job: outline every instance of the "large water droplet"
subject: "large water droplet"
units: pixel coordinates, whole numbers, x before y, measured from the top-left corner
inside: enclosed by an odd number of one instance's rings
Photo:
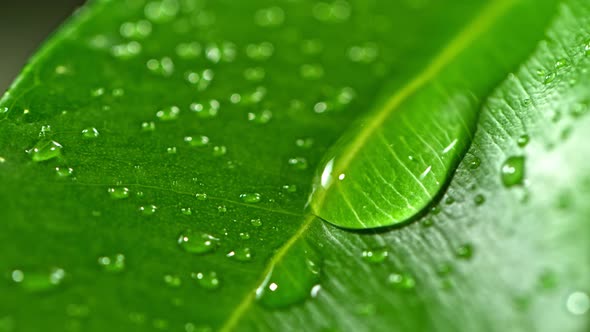
[[[209,234],[203,232],[190,230],[185,230],[179,237],[177,241],[179,245],[184,251],[195,254],[204,254],[209,253],[213,251],[218,247],[219,243],[219,239]]]
[[[256,290],[256,299],[264,306],[270,308],[283,308],[303,301],[309,298],[314,294],[317,295],[320,271],[320,262],[318,253],[305,241],[300,240],[291,247],[280,262],[274,265],[263,281]],[[295,274],[297,278],[292,278]]]
[[[34,147],[27,151],[31,157],[34,162],[40,162],[57,158],[61,156],[62,145],[55,141],[51,140],[47,140],[43,139],[37,143]]]

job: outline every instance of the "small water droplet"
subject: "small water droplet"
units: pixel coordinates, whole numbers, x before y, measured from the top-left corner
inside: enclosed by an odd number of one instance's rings
[[[214,290],[219,288],[220,286],[220,281],[216,273],[217,272],[210,271],[208,272],[203,272],[193,273],[191,274],[191,278],[195,279],[202,288],[209,290]]]
[[[119,30],[122,37],[132,39],[143,39],[147,37],[151,34],[152,30],[152,25],[149,21],[145,20],[141,20],[136,22],[125,22],[121,25]]]
[[[473,255],[473,245],[472,245],[468,243],[467,244],[463,244],[458,247],[455,252],[456,257],[462,259],[471,259]]]
[[[217,209],[220,214],[228,212],[227,211],[227,207],[225,205],[221,205],[217,207]]]
[[[147,61],[146,65],[149,71],[156,74],[166,77],[171,76],[174,71],[174,64],[171,58],[167,57],[164,57],[159,60],[157,59],[151,59]]]
[[[11,278],[13,282],[17,284],[25,290],[33,293],[49,291],[54,289],[63,283],[67,273],[61,268],[53,268],[48,272],[37,272],[39,271],[24,272],[18,269],[11,272]]]
[[[525,160],[524,156],[512,156],[507,159],[503,164],[501,168],[501,179],[505,187],[510,187],[523,184],[524,179],[525,167]]]
[[[112,199],[124,199],[129,197],[130,193],[129,189],[125,187],[112,187],[107,190],[109,194]]]
[[[202,49],[201,45],[197,42],[190,42],[188,43],[181,43],[176,46],[176,53],[180,58],[185,59],[194,59],[200,56]]]
[[[290,158],[288,161],[289,166],[296,170],[306,170],[308,167],[308,163],[306,159],[302,157],[297,157],[293,158]]]
[[[474,197],[474,203],[479,206],[480,205],[482,205],[485,201],[485,196],[481,195],[483,194],[479,194]]]
[[[302,78],[309,80],[317,80],[323,77],[324,75],[324,70],[322,66],[318,64],[303,64],[300,68],[300,74]]]
[[[220,146],[214,146],[213,149],[213,156],[218,157],[220,157],[227,154],[227,147],[222,145]]]
[[[568,66],[568,60],[564,58],[561,58],[555,62],[555,67],[556,69],[560,69],[565,67]]]
[[[249,112],[247,116],[248,120],[249,121],[260,124],[265,124],[269,122],[272,118],[273,114],[270,110],[261,110],[263,111],[255,112]]]
[[[243,232],[239,233],[239,235],[240,239],[245,240],[251,239],[250,238],[250,234],[246,232]]]
[[[415,279],[411,276],[407,274],[396,273],[392,273],[388,276],[387,280],[388,284],[395,288],[395,289],[406,290],[410,290],[415,288],[415,283],[416,285]]]
[[[158,1],[152,1],[147,3],[144,8],[144,13],[147,19],[155,23],[159,24],[169,22],[173,20],[177,15],[180,9],[180,3],[176,0],[162,0]]]
[[[141,125],[141,130],[145,132],[150,132],[155,130],[156,128],[156,126],[154,122],[143,122]]]
[[[87,128],[83,130],[82,131],[82,136],[86,139],[92,139],[96,138],[100,135],[99,131],[95,128],[91,127],[93,128]]]
[[[170,287],[173,288],[178,288],[182,285],[182,281],[180,277],[176,275],[166,274],[163,278],[165,284]]]
[[[255,227],[259,227],[262,226],[262,222],[260,218],[255,218],[250,220],[251,225]]]
[[[283,22],[285,18],[285,14],[283,10],[279,7],[274,6],[274,7],[265,8],[258,10],[255,14],[254,19],[256,24],[261,27],[273,27],[280,26]]]
[[[203,147],[208,145],[210,140],[207,136],[201,136],[188,136],[184,137],[184,141],[188,143],[190,146],[197,147]]]
[[[203,104],[199,103],[192,103],[190,106],[190,110],[195,113],[201,118],[212,118],[217,116],[220,106],[220,104],[218,100],[212,99],[207,103]]]
[[[546,74],[543,81],[544,84],[548,84],[554,81],[556,77],[556,73],[555,72],[551,72],[547,74]]]
[[[114,273],[123,271],[125,268],[125,256],[122,254],[117,254],[113,256],[102,256],[98,258],[98,263],[101,268],[105,271]]]
[[[320,54],[323,50],[324,47],[322,41],[318,39],[310,39],[306,40],[303,40],[301,44],[301,49],[304,54],[311,55],[315,55]]]
[[[530,137],[528,135],[524,134],[517,139],[517,143],[519,147],[524,147],[529,143]]]
[[[282,186],[282,189],[290,193],[293,193],[297,192],[297,186],[293,184],[287,184]]]
[[[72,175],[74,171],[73,168],[67,167],[56,167],[55,170],[58,177],[68,177]]]
[[[257,203],[261,201],[261,195],[258,193],[243,193],[238,197],[245,203]]]
[[[56,141],[43,139],[38,142],[34,147],[27,151],[31,157],[34,162],[40,162],[50,160],[61,156],[62,145]]]
[[[247,68],[245,69],[243,74],[245,79],[252,82],[257,82],[261,81],[265,78],[266,74],[266,72],[264,68],[260,67],[250,67],[252,68]]]
[[[347,53],[349,59],[353,62],[368,64],[374,62],[379,54],[378,49],[376,44],[372,43],[364,43],[366,44],[352,46]]]
[[[246,262],[251,260],[252,258],[251,249],[249,248],[238,248],[240,249],[233,250],[229,252],[226,256],[242,262]]]
[[[219,244],[219,239],[209,234],[203,232],[190,230],[185,230],[179,237],[177,241],[179,245],[184,251],[195,254],[204,254],[209,253],[215,250]]]
[[[313,145],[314,143],[314,139],[312,138],[300,138],[295,141],[295,145],[300,148],[306,149],[310,149]]]
[[[176,106],[171,106],[163,108],[156,113],[157,118],[161,120],[162,121],[166,121],[175,120],[179,117],[180,111],[180,109]]]
[[[272,56],[274,52],[274,47],[272,43],[267,42],[263,42],[259,44],[249,44],[246,48],[246,55],[250,58],[257,61],[262,61],[266,60]]]
[[[313,8],[313,16],[319,21],[327,23],[340,23],[345,21],[350,17],[351,11],[350,6],[347,1],[341,0],[336,0],[332,2],[318,2]]]
[[[387,259],[388,255],[388,251],[387,249],[382,247],[383,248],[368,249],[363,251],[362,254],[362,258],[366,261],[374,264],[381,263]]]
[[[142,50],[142,46],[139,42],[135,41],[130,41],[130,42],[114,45],[110,49],[111,54],[116,58],[121,59],[128,59],[133,58],[139,55]],[[93,96],[96,97],[102,95],[102,93],[97,95],[93,93]]]
[[[145,216],[150,216],[152,215],[156,212],[157,208],[158,207],[152,204],[150,205],[140,206],[139,209],[140,213]]]
[[[204,201],[207,200],[208,196],[206,193],[199,193],[195,194],[196,199],[200,201]]]

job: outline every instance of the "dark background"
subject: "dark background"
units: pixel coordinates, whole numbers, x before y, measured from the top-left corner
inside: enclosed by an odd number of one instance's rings
[[[14,1],[0,0],[0,96],[1,96],[21,70],[30,57],[47,37],[78,7],[86,1],[82,0],[20,0]]]

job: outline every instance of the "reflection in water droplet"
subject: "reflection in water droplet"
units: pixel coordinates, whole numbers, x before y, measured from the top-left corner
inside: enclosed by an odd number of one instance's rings
[[[250,238],[250,234],[246,232],[243,232],[239,233],[239,235],[240,239],[245,240],[251,239]]]
[[[258,193],[243,193],[238,197],[245,203],[257,203],[261,201],[261,195]]]
[[[220,105],[219,101],[213,99],[208,102],[209,103],[204,104],[198,103],[193,103],[189,106],[191,111],[196,113],[200,118],[212,118],[217,116],[220,106]]]
[[[220,282],[216,272],[211,271],[209,272],[203,272],[193,273],[191,274],[191,278],[195,279],[202,288],[210,290],[214,290],[219,288],[220,284]]]
[[[524,147],[528,144],[530,139],[528,135],[524,134],[518,138],[517,143],[519,147]]]
[[[247,116],[248,120],[249,121],[260,124],[265,124],[269,122],[272,118],[273,113],[269,110],[261,110],[263,111],[255,112],[249,112]]]
[[[184,251],[195,254],[204,254],[209,253],[215,250],[219,244],[219,239],[209,234],[203,232],[190,230],[185,230],[179,237],[177,241],[179,245]]]
[[[207,200],[208,196],[206,193],[199,193],[195,194],[196,199],[200,201],[204,201]]]
[[[287,184],[282,186],[282,189],[290,193],[293,193],[297,192],[297,186],[293,184]]]
[[[98,130],[97,129],[92,127],[93,128],[87,128],[83,130],[82,131],[82,136],[87,139],[92,139],[96,138],[100,135]]]
[[[257,227],[258,227],[262,226],[262,222],[260,218],[254,218],[256,219],[251,219],[251,221],[250,221],[252,225],[252,226]]]
[[[61,156],[62,145],[55,141],[51,140],[40,140],[34,147],[27,151],[31,157],[34,162],[40,162],[57,158]]]
[[[150,132],[155,130],[156,128],[156,126],[154,122],[143,122],[141,125],[141,130],[145,132]]]
[[[101,268],[105,271],[110,272],[122,272],[125,268],[125,256],[122,254],[117,254],[113,256],[102,256],[98,258],[98,263]]]
[[[213,156],[218,157],[220,157],[226,154],[227,154],[227,147],[222,145],[220,146],[214,146],[213,149]]]
[[[130,192],[128,188],[124,187],[112,187],[107,190],[109,194],[109,196],[113,199],[121,199],[128,198],[130,194]]]
[[[510,187],[523,184],[525,169],[525,160],[524,156],[512,156],[507,159],[503,164],[501,168],[501,180],[505,187]]]

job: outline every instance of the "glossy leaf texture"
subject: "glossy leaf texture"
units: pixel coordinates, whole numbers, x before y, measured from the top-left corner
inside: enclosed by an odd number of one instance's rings
[[[374,110],[359,121],[327,155],[325,166],[321,167],[310,202],[313,211],[322,218],[341,227],[359,229],[389,226],[407,221],[428,206],[445,185],[468,148],[474,133],[481,104],[499,82],[529,54],[543,34],[543,30],[555,10],[553,1],[490,1],[442,50],[434,54],[423,70],[410,79],[388,89]]]
[[[508,331],[585,331],[588,326],[589,245],[588,202],[590,194],[590,169],[584,159],[587,152],[590,51],[590,9],[586,1],[569,0],[555,4],[543,1],[533,11],[511,11],[529,2],[477,1],[351,1],[115,0],[90,2],[43,46],[0,102],[0,272],[0,331],[132,331],[136,330],[233,331]],[[463,108],[477,124],[459,133],[473,140],[461,142],[441,174],[441,183],[455,173],[434,207],[403,227],[351,232],[323,222],[306,209],[315,174],[347,138],[358,134],[357,124],[371,119],[382,103],[419,76],[468,30],[478,34],[473,43],[489,40],[468,27],[496,7],[501,21],[518,12],[522,22],[537,22],[539,29],[509,30],[498,23],[498,45],[511,45],[510,37],[538,36],[494,53],[509,61],[489,75],[469,75],[470,84],[456,81],[456,75],[474,65],[487,45],[463,48],[439,71],[452,74],[428,78],[402,108],[423,110],[419,103],[440,103],[448,86],[473,91]],[[377,195],[380,186],[366,186],[365,194]],[[321,204],[320,215],[337,207]],[[392,160],[382,152],[372,158]],[[440,90],[433,91],[432,82],[440,82]]]

